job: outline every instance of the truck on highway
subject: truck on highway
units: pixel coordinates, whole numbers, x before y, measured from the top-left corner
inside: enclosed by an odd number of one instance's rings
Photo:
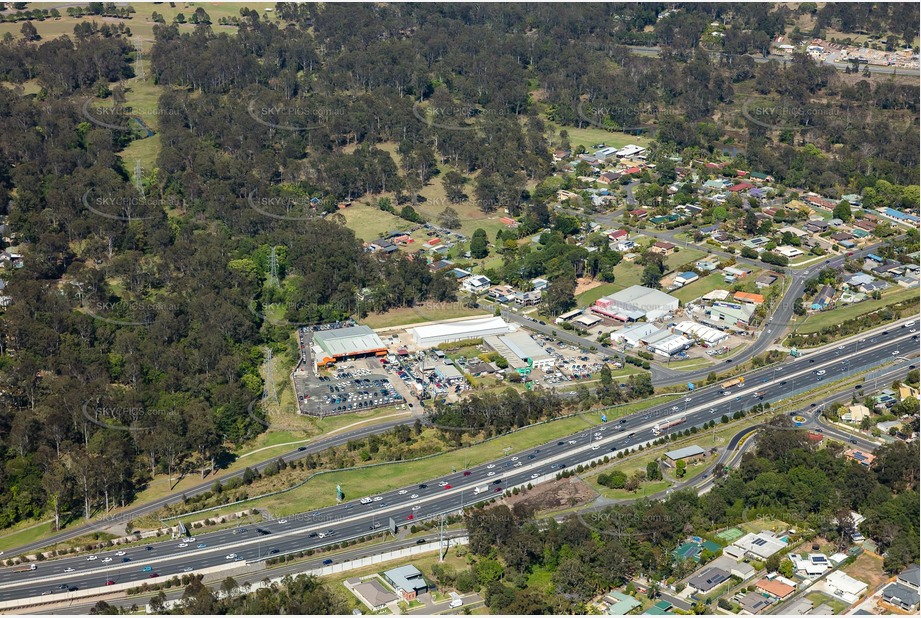
[[[477,487],[473,490],[475,495],[479,495],[481,493],[487,492],[489,488],[487,484],[486,486]]]
[[[14,569],[14,572],[24,572],[35,571],[38,567],[34,564],[27,564],[29,565],[24,565]]]
[[[744,385],[744,377],[741,376],[736,378],[726,381],[721,384],[722,388],[727,389],[737,385]]]
[[[676,419],[666,422],[661,423],[657,423],[653,428],[653,433],[657,435],[669,428],[682,424],[686,422],[686,418],[682,417],[683,418]]]

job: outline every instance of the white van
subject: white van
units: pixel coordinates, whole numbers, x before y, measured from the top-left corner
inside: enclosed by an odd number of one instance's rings
[[[450,608],[457,608],[462,606],[464,601],[460,598],[455,598],[457,599],[452,600],[450,604],[449,605]]]

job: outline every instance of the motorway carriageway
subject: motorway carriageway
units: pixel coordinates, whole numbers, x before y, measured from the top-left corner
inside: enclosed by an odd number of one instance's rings
[[[386,531],[391,516],[398,526],[460,510],[464,506],[500,495],[505,489],[553,479],[559,471],[654,440],[653,425],[677,418],[686,417],[686,422],[672,429],[680,431],[728,416],[762,402],[776,401],[866,369],[916,354],[918,348],[917,321],[912,321],[903,328],[894,325],[886,334],[873,335],[747,375],[745,384],[726,391],[717,386],[689,393],[686,399],[671,402],[601,425],[524,452],[509,455],[477,467],[425,483],[383,493],[379,500],[363,506],[356,498],[340,505],[245,526],[245,531],[230,529],[198,535],[195,541],[166,541],[124,549],[125,557],[114,556],[118,548],[100,553],[97,561],[88,561],[85,555],[37,562],[37,571],[15,572],[15,567],[0,569],[0,601],[60,592],[59,586],[74,586],[81,590],[104,587],[106,581],[143,583],[153,572],[162,577],[233,562],[230,553],[247,562],[309,549]],[[474,495],[474,488],[488,485],[488,492]],[[439,486],[439,480],[451,484],[450,490]],[[763,400],[755,397],[754,392],[764,392]],[[335,534],[318,537],[332,529]],[[111,556],[111,563],[101,562]]]

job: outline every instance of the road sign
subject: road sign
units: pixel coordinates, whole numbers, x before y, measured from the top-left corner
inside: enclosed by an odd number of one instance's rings
[[[336,488],[337,496],[337,500],[340,501],[344,500],[344,494],[342,490],[340,485],[337,484]]]
[[[392,534],[396,534],[397,532],[397,525],[395,521],[392,517],[391,517],[390,516],[388,525],[389,529]]]
[[[601,422],[605,423],[607,422],[607,418],[606,414],[602,414],[601,417]]]

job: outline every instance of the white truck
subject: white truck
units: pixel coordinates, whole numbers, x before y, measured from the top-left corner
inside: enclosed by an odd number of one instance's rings
[[[480,493],[484,493],[488,491],[489,487],[488,485],[484,485],[486,486],[477,487],[473,490],[475,495],[479,495]]]

